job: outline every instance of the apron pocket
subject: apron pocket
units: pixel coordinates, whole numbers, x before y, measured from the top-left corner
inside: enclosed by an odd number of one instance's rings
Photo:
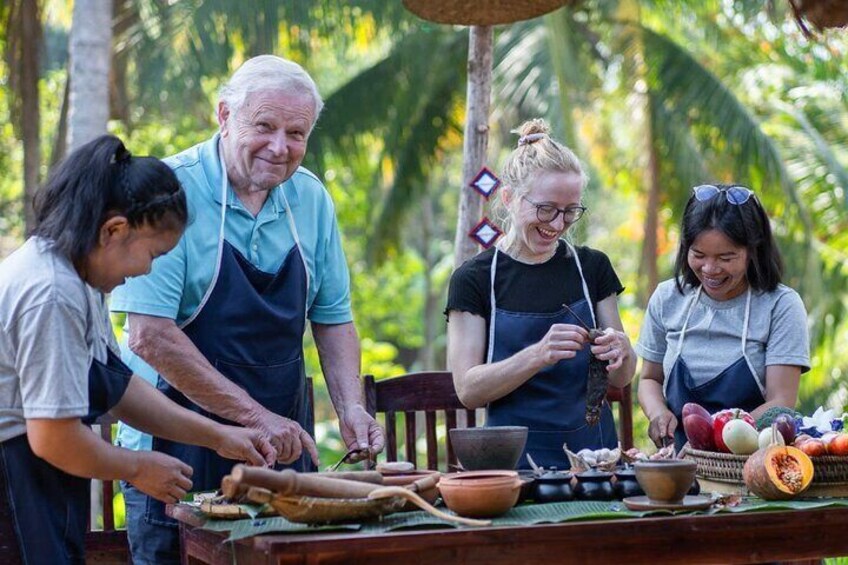
[[[284,417],[297,420],[305,400],[305,377],[302,356],[282,363],[267,365],[254,365],[230,362],[220,359],[216,359],[215,366],[219,371],[233,382],[246,390],[250,396],[267,409]]]

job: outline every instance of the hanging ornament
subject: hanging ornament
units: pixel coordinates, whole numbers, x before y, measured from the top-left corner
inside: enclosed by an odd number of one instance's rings
[[[487,249],[492,246],[503,233],[500,228],[486,217],[484,217],[468,234],[471,238],[475,240],[485,249]]]
[[[473,180],[468,184],[484,197],[488,200],[491,195],[497,190],[501,183],[500,179],[489,169],[484,166]]]

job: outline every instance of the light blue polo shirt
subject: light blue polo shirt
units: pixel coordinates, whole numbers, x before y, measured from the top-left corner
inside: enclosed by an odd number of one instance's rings
[[[258,269],[275,274],[295,242],[286,213],[282,190],[291,209],[309,276],[309,290],[307,300],[307,318],[319,324],[339,324],[352,321],[349,274],[337,225],[333,203],[327,190],[314,174],[300,167],[288,181],[273,189],[258,215],[254,217],[241,203],[230,185],[227,189],[225,239]],[[220,227],[222,171],[217,149],[219,136],[213,138],[165,160],[173,169],[187,193],[190,223],[178,244],[170,253],[155,259],[150,274],[130,279],[111,293],[110,309],[114,312],[126,312],[170,318],[180,325],[193,315],[212,281],[216,267]],[[122,357],[133,371],[155,385],[157,372],[122,343]],[[119,435],[120,444],[131,449],[151,449],[151,437],[122,424]]]

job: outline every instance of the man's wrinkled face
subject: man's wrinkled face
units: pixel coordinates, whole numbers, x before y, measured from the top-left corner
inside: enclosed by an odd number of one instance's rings
[[[223,101],[219,104],[218,117],[221,130],[221,140],[229,179],[237,193],[267,191],[282,183],[292,176],[301,163],[306,151],[308,137],[314,120],[314,101],[309,93],[294,93],[275,91],[256,91],[248,94],[242,107],[234,115]]]

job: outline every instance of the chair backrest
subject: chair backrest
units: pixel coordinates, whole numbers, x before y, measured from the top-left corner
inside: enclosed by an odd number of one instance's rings
[[[416,444],[418,436],[417,413],[424,413],[425,452],[427,469],[447,470],[458,464],[447,431],[457,426],[460,414],[464,414],[466,427],[474,427],[477,423],[476,411],[465,408],[457,397],[451,373],[446,371],[413,373],[377,381],[371,374],[363,377],[366,409],[374,418],[383,413],[386,432],[386,461],[397,461],[399,448],[403,437],[405,459],[417,464]],[[632,398],[631,385],[621,388],[610,387],[606,397],[610,403],[619,402],[619,437],[624,450],[633,446],[632,422]],[[444,458],[440,457],[438,442],[439,421],[443,422],[445,443]],[[402,437],[397,431],[398,414],[404,414],[404,428]]]
[[[90,521],[87,530],[85,543],[86,563],[130,563],[126,529],[116,529],[113,507],[113,502],[115,491],[113,482],[92,480],[92,489],[101,489],[99,498],[100,504],[98,510],[102,518],[103,529],[93,529]],[[117,421],[109,412],[96,420],[94,427],[99,429],[99,434],[104,441],[112,444],[112,430]]]

